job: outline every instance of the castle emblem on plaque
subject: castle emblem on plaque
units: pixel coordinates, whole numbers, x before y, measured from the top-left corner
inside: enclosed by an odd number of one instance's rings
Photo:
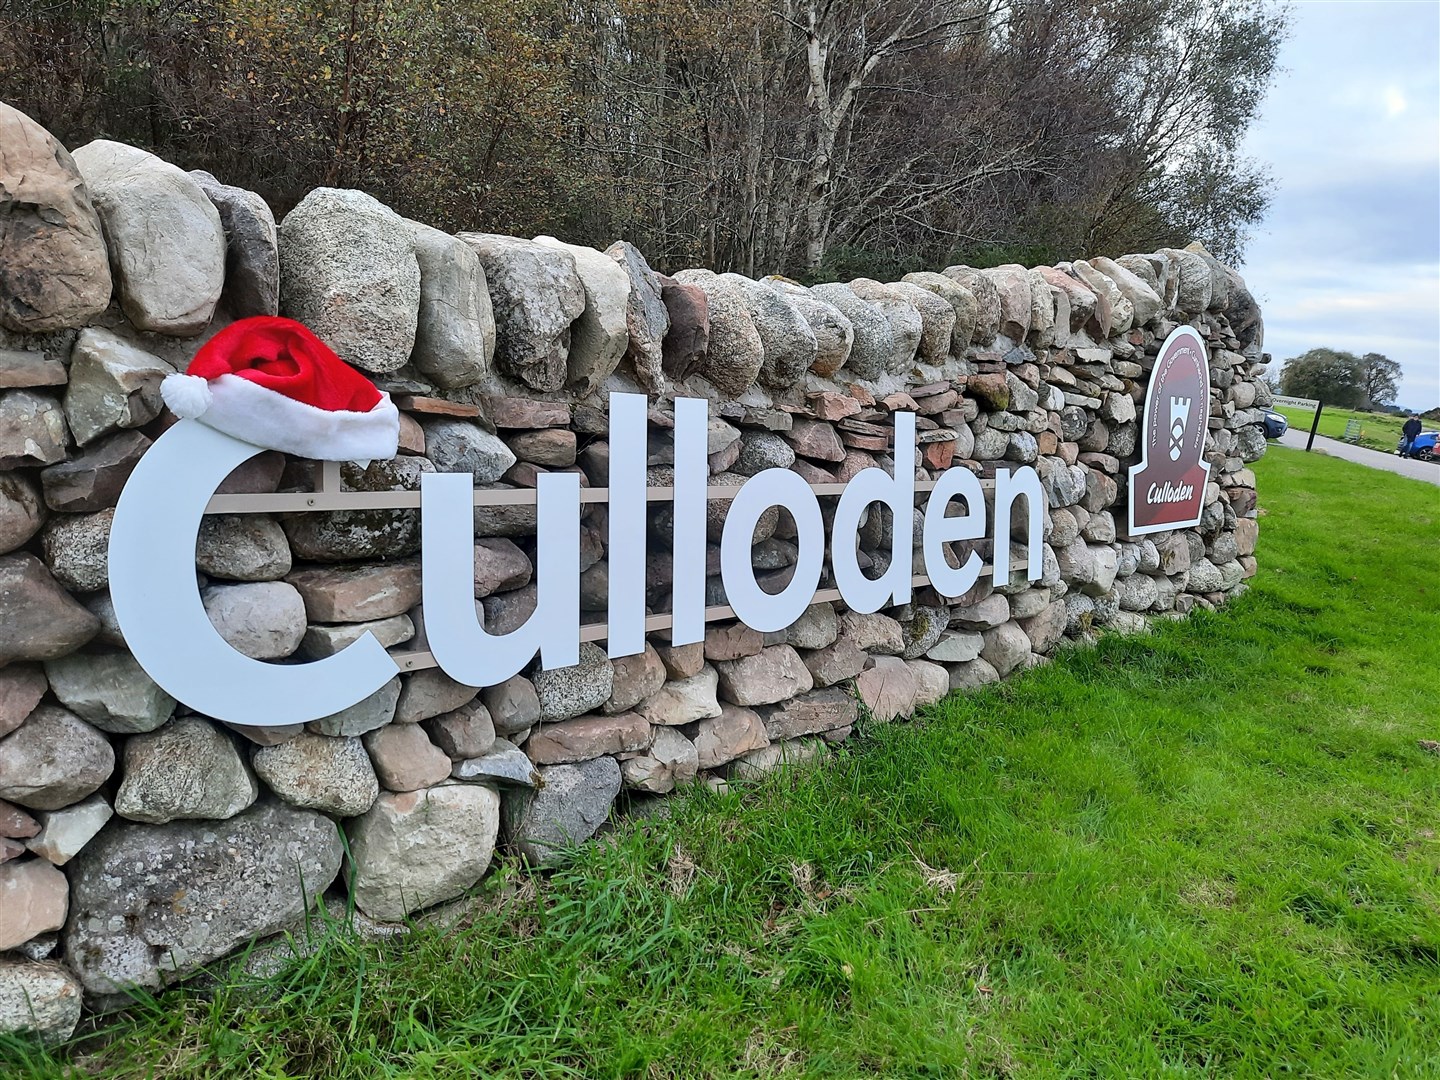
[[[1188,423],[1191,399],[1182,397],[1170,397],[1170,422],[1169,456],[1172,461],[1178,461],[1183,451],[1185,430]]]

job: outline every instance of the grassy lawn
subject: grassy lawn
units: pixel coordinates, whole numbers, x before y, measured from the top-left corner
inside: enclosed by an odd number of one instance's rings
[[[832,1077],[1440,1077],[1440,760],[1416,744],[1440,736],[1440,501],[1432,487],[1323,457],[1274,448],[1258,466],[1265,516],[1256,588],[1224,612],[1169,625],[1147,638],[1110,638],[997,689],[941,703],[913,723],[871,727],[826,764],[743,790],[672,801],[673,815],[625,826],[560,875],[533,879],[510,864],[491,877],[457,927],[371,943],[332,929],[308,958],[267,979],[233,978],[216,992],[178,991],[51,1056],[13,1043],[0,1052],[0,1074],[196,1077],[675,1077],[802,1075]]]
[[[1318,434],[1338,439],[1343,438],[1348,420],[1357,419],[1363,424],[1358,445],[1393,453],[1401,437],[1401,430],[1406,418],[1398,415],[1325,407],[1321,414]],[[1291,428],[1308,433],[1313,421],[1313,411],[1276,405],[1275,410],[1286,416]],[[1426,422],[1424,430],[1433,430],[1436,426],[1434,422]]]

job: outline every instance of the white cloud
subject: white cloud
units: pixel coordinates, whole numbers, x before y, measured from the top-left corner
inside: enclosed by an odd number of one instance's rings
[[[1384,353],[1402,364],[1400,403],[1423,409],[1440,403],[1440,85],[1440,5],[1397,3],[1300,4],[1280,59],[1284,70],[1247,139],[1247,151],[1270,167],[1278,183],[1271,211],[1251,242],[1242,273],[1265,311],[1266,349],[1279,362],[1315,347]]]
[[[1314,348],[1325,347],[1362,354],[1377,351],[1401,363],[1403,375],[1398,403],[1422,410],[1440,402],[1440,355],[1437,351],[1436,305],[1440,292],[1440,265],[1375,268],[1357,278],[1354,266],[1340,261],[1326,261],[1291,267],[1277,266],[1255,268],[1254,279],[1264,282],[1262,303],[1266,322],[1266,349],[1274,358],[1276,371],[1284,361]]]

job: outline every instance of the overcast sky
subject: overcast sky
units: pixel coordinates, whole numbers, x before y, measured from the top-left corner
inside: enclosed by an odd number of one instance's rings
[[[1262,305],[1273,372],[1288,358],[1322,345],[1355,353],[1380,352],[1400,362],[1405,370],[1397,403],[1420,410],[1440,405],[1440,4],[1433,2],[1307,2],[1295,4],[1292,34],[1281,50],[1282,71],[1247,139],[1247,153],[1269,166],[1277,183],[1272,207],[1250,241],[1242,273]]]

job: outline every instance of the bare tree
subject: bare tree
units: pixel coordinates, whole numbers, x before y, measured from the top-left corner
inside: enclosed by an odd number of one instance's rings
[[[997,5],[991,0],[971,0],[945,4],[944,0],[903,0],[898,4],[871,4],[861,0],[787,0],[779,16],[803,36],[808,84],[806,103],[810,115],[811,131],[803,206],[805,235],[804,264],[808,269],[818,266],[830,240],[835,215],[835,175],[846,167],[845,141],[861,96],[883,72],[885,62],[915,51],[947,47],[967,36],[986,33]]]

